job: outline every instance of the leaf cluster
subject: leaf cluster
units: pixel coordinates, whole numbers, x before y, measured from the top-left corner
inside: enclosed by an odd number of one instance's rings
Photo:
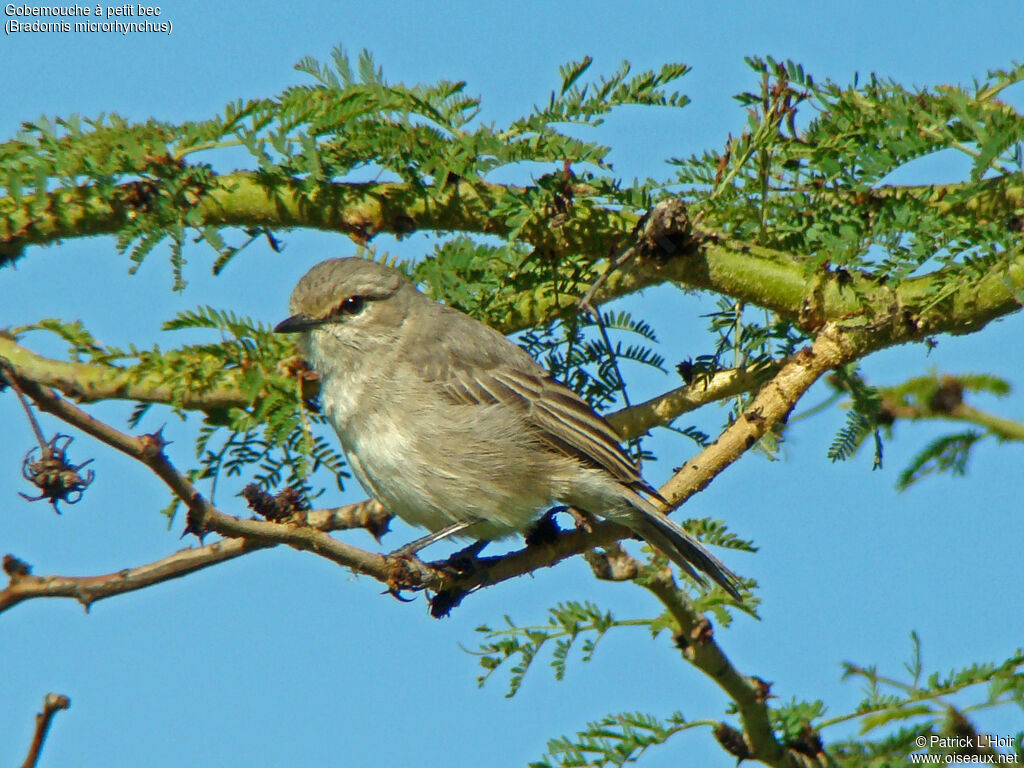
[[[169,405],[184,419],[191,412],[183,407],[186,400],[201,400],[223,390],[240,391],[249,402],[245,407],[210,406],[202,409],[203,420],[194,445],[199,465],[190,471],[190,479],[211,481],[211,498],[221,477],[243,477],[269,489],[284,485],[297,489],[308,498],[321,491],[311,480],[319,470],[340,487],[346,464],[332,441],[312,431],[325,422],[313,403],[303,393],[301,377],[281,366],[294,352],[289,342],[265,325],[235,313],[205,306],[182,312],[163,324],[164,331],[218,332],[218,341],[182,345],[176,348],[125,349],[101,344],[80,322],[66,323],[52,318],[14,330],[20,335],[37,329],[52,332],[67,342],[72,359],[102,365],[124,375],[127,383],[168,390]],[[152,403],[138,403],[129,418],[129,426],[136,427],[152,407]],[[179,506],[172,503],[170,514]]]
[[[748,64],[761,80],[760,91],[740,94],[736,100],[748,110],[744,131],[720,150],[673,161],[678,167],[677,181],[689,188],[693,203],[707,220],[738,237],[803,257],[808,273],[824,265],[869,271],[886,281],[909,275],[927,263],[944,266],[988,259],[1017,245],[1017,234],[1006,227],[1007,217],[976,210],[950,216],[949,212],[1002,179],[1020,181],[1024,151],[1024,117],[998,97],[1005,89],[1024,79],[1024,64],[993,73],[971,87],[944,86],[913,90],[875,75],[846,87],[829,81],[817,82],[796,63],[750,58]],[[973,161],[968,181],[953,188],[892,188],[886,182],[911,172],[914,161],[946,151],[965,154]],[[937,194],[947,207],[935,206]]]
[[[1024,711],[1024,652],[1019,650],[1001,663],[976,663],[942,674],[935,672],[925,675],[921,654],[921,643],[916,633],[911,633],[912,655],[904,667],[905,679],[882,675],[876,667],[844,663],[844,678],[861,680],[865,696],[853,713],[824,721],[820,726],[824,727],[855,719],[860,725],[858,738],[836,742],[832,748],[842,764],[856,768],[901,762],[911,753],[952,754],[958,751],[930,738],[959,735],[976,747],[980,744],[979,733],[967,716],[1006,706]],[[1015,752],[1021,755],[1024,734],[1017,734]],[[973,754],[959,747],[961,756]]]
[[[606,766],[620,766],[637,761],[644,752],[653,747],[663,744],[676,734],[696,727],[710,725],[706,722],[688,722],[681,713],[676,712],[663,719],[641,712],[625,712],[610,715],[590,723],[572,737],[563,736],[548,741],[546,754],[540,760],[529,763],[530,768],[602,768]]]
[[[155,121],[132,123],[119,116],[41,118],[23,124],[21,134],[0,146],[0,187],[10,211],[27,202],[30,215],[54,212],[60,201],[47,194],[55,189],[90,189],[124,206],[118,244],[138,266],[159,243],[169,239],[176,289],[183,286],[184,247],[190,230],[218,252],[214,270],[219,271],[247,244],[271,231],[258,225],[245,228],[246,239],[239,245],[227,245],[221,229],[203,222],[199,204],[215,192],[232,193],[231,187],[210,163],[193,161],[194,156],[210,157],[215,164],[224,150],[245,151],[263,187],[313,192],[326,184],[357,183],[366,177],[408,183],[428,200],[444,195],[453,179],[486,186],[486,177],[502,169],[557,165],[565,171],[540,178],[532,188],[515,188],[488,215],[511,230],[510,240],[525,224],[568,204],[579,181],[589,182],[588,193],[577,202],[582,206],[637,199],[632,191],[623,192],[608,172],[608,147],[567,134],[559,125],[598,126],[611,110],[627,105],[682,107],[687,99],[672,87],[688,68],[678,63],[635,75],[628,64],[589,84],[581,80],[592,64],[589,59],[561,68],[561,84],[544,105],[503,127],[479,121],[480,99],[466,94],[466,83],[445,81],[411,86],[389,83],[369,53],[363,50],[355,62],[339,47],[328,66],[306,57],[295,67],[313,79],[316,84],[289,88],[277,97],[232,102],[219,117],[177,124]],[[592,170],[578,178],[569,168],[573,165]]]
[[[828,718],[825,702],[793,700],[768,707],[768,718],[780,744],[812,756],[823,749],[840,765],[859,768],[904,764],[909,754],[925,751],[919,737],[964,734],[978,745],[978,733],[967,716],[1007,706],[1024,710],[1024,652],[1018,651],[1001,663],[976,663],[945,673],[924,673],[919,636],[912,632],[912,656],[904,666],[907,680],[881,674],[875,667],[844,663],[844,679],[858,679],[864,684],[864,697],[852,712]],[[623,627],[646,626],[655,637],[665,625],[664,618],[620,620],[592,603],[567,602],[550,609],[547,623],[536,626],[518,626],[506,615],[504,628],[477,627],[486,639],[479,652],[484,673],[477,679],[481,685],[502,665],[511,663],[508,697],[518,692],[528,671],[546,645],[554,644],[550,664],[558,681],[565,678],[573,646],[580,643],[580,661],[590,661],[602,637]],[[564,736],[549,741],[544,759],[530,765],[547,766],[623,765],[651,747],[658,746],[679,731],[698,726],[724,727],[715,721],[687,721],[677,713],[665,720],[640,712],[613,714],[591,723],[572,737]],[[819,734],[851,721],[859,725],[858,737],[834,739],[825,748]],[[1015,752],[1020,755],[1024,734],[1017,734]],[[735,704],[727,712],[736,714]]]
[[[896,486],[903,491],[925,477],[938,474],[965,475],[973,449],[986,438],[1001,440],[1022,439],[1014,424],[989,416],[966,405],[966,395],[986,394],[1000,398],[1010,394],[1011,384],[1002,378],[988,374],[941,375],[933,371],[923,376],[912,377],[897,386],[873,387],[866,383],[855,369],[848,367],[837,372],[829,381],[836,393],[831,402],[843,395],[849,396],[849,411],[846,424],[833,442],[828,455],[833,461],[850,459],[855,455],[868,436],[873,436],[875,443],[875,466],[880,466],[882,451],[882,432],[891,434],[897,420],[951,420],[975,424],[982,428],[954,431],[932,439],[901,469]]]
[[[483,624],[475,629],[487,638],[478,649],[479,663],[485,672],[476,679],[481,686],[505,663],[512,662],[509,674],[509,687],[505,697],[512,697],[520,690],[526,674],[542,650],[551,643],[553,648],[550,664],[558,681],[565,677],[570,652],[579,640],[582,661],[588,661],[593,657],[599,642],[611,628],[623,626],[650,626],[650,620],[618,620],[592,602],[568,601],[550,609],[547,623],[539,626],[527,627],[516,625],[509,616],[505,616],[505,627],[497,630]]]

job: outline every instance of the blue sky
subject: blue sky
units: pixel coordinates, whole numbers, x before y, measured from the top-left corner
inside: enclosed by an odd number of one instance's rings
[[[521,765],[541,755],[546,741],[613,711],[721,718],[725,699],[715,686],[681,661],[669,640],[626,629],[607,638],[590,664],[574,663],[561,684],[541,665],[514,699],[505,700],[502,676],[477,689],[474,627],[509,614],[522,623],[538,623],[557,601],[592,599],[626,619],[658,610],[650,597],[626,586],[595,583],[579,559],[475,595],[444,622],[428,618],[423,600],[405,605],[380,594],[381,586],[311,556],[283,550],[260,553],[175,582],[96,604],[89,615],[71,601],[30,601],[0,616],[0,763],[21,760],[44,692],[69,694],[73,708],[58,717],[41,764],[91,766],[420,764]],[[731,95],[757,86],[742,57],[761,54],[796,60],[817,77],[844,81],[873,71],[911,85],[969,81],[1020,56],[1024,11],[1019,2],[858,4],[703,2],[650,3],[310,2],[289,10],[283,3],[161,3],[161,18],[173,21],[172,35],[26,34],[0,39],[0,141],[37,116],[117,112],[133,119],[203,119],[234,99],[267,96],[308,80],[291,68],[306,54],[326,61],[334,45],[371,50],[391,81],[464,80],[483,100],[483,120],[507,121],[548,98],[561,63],[592,55],[595,73],[610,72],[625,58],[641,69],[679,60],[695,67],[680,86],[694,102],[682,111],[625,110],[597,132],[622,177],[668,175],[664,159],[718,146],[745,121]],[[911,629],[921,635],[927,668],[940,671],[979,660],[1001,660],[1022,644],[1020,574],[1021,447],[984,445],[965,479],[935,478],[900,495],[893,487],[898,470],[938,429],[933,425],[899,425],[883,471],[871,472],[869,457],[834,466],[824,456],[842,415],[803,420],[792,430],[783,463],[747,456],[692,502],[687,514],[719,516],[762,547],[756,556],[726,553],[730,565],[762,583],[761,622],[742,618],[717,637],[740,670],[774,682],[776,696],[825,699],[833,715],[849,710],[861,697],[857,683],[840,682],[841,660],[874,663],[896,675],[909,654]],[[292,284],[317,260],[353,252],[342,236],[294,231],[281,255],[254,246],[216,279],[209,277],[210,252],[191,247],[187,291],[172,295],[167,261],[157,251],[134,277],[108,237],[73,241],[30,252],[17,268],[0,272],[0,328],[53,316],[81,320],[107,344],[150,344],[174,312],[207,303],[273,322],[283,317]],[[1,397],[0,413],[0,549],[30,561],[38,573],[81,575],[108,572],[161,557],[182,545],[157,512],[166,502],[162,487],[143,470],[80,437],[74,456],[94,456],[98,479],[81,504],[61,516],[21,500],[20,459],[31,438],[11,397]],[[882,385],[928,371],[987,371],[1021,383],[1021,318],[1014,315],[973,337],[887,351],[866,362],[867,375]],[[670,361],[710,351],[699,315],[712,302],[665,289],[645,293],[643,305]],[[641,765],[734,765],[705,731],[694,731],[645,757]],[[645,470],[651,481],[663,481],[692,447],[659,434],[649,444],[665,460]],[[167,422],[176,457],[187,464],[193,429],[171,416],[153,413],[146,428]],[[953,181],[963,169],[954,162],[924,165],[917,181]],[[377,245],[407,257],[431,246],[427,237]],[[1024,419],[1020,398],[978,403],[1010,418]],[[97,416],[122,423],[130,408],[114,404],[96,408]],[[1020,728],[1004,716],[984,721],[999,736]],[[415,534],[397,525],[384,546],[397,547]],[[641,395],[676,385],[669,379],[641,381]],[[711,430],[722,414],[710,408],[695,420]],[[56,355],[60,348],[39,336],[36,349]],[[353,487],[336,504],[362,497]]]

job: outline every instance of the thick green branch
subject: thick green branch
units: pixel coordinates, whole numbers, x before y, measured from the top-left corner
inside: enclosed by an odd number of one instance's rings
[[[224,386],[202,391],[176,391],[152,374],[140,377],[133,369],[98,364],[62,361],[44,357],[31,351],[0,331],[0,358],[6,358],[20,376],[60,391],[78,402],[92,402],[115,399],[129,400],[142,403],[173,404],[187,410],[206,410],[248,406],[252,400],[243,394],[239,387]],[[225,371],[226,376],[231,377],[231,371]]]
[[[405,183],[323,183],[316,185],[248,171],[240,171],[217,177],[217,185],[205,191],[196,207],[203,224],[227,226],[304,227],[340,232],[363,240],[380,233],[403,235],[422,230],[474,232],[504,236],[511,228],[489,213],[534,193],[535,189],[461,180],[445,185],[441,192]],[[32,196],[0,198],[0,241],[22,245],[46,244],[67,238],[117,233],[132,219],[137,205],[136,183],[124,183],[111,190],[89,185],[53,191],[39,201]],[[621,246],[638,221],[638,215],[616,209],[578,205],[554,227],[548,218],[527,224],[521,236],[539,248],[552,252],[570,248],[601,257]],[[883,201],[916,197],[943,215],[993,219],[1018,215],[1024,206],[1024,175],[1015,174],[983,182],[980,191],[966,198],[958,194],[965,185],[955,184],[926,187],[885,187],[856,194]]]
[[[567,215],[538,214],[522,226],[517,236],[548,256],[586,254],[602,269],[608,255],[637,247],[640,256],[628,268],[610,272],[594,302],[601,302],[670,280],[695,288],[705,289],[768,308],[809,328],[856,314],[882,315],[890,310],[909,311],[935,299],[937,282],[958,277],[950,271],[933,273],[888,287],[857,273],[825,272],[808,276],[801,254],[792,255],[738,241],[689,225],[682,202],[668,201],[657,206],[637,232],[639,217],[631,212],[580,203],[570,204]],[[403,234],[423,230],[508,235],[510,226],[492,212],[518,208],[538,190],[461,180],[437,190],[396,183],[327,183],[313,185],[245,171],[217,177],[217,184],[200,194],[193,213],[200,224],[211,226],[307,227],[342,232],[362,242],[380,233]],[[131,220],[138,195],[133,184],[123,184],[110,191],[88,186],[54,191],[43,200],[0,198],[0,243],[8,250],[79,236],[118,233]],[[1015,292],[1022,285],[1020,256],[966,290],[958,290],[935,304],[935,332],[966,333],[1017,307]],[[928,203],[950,214],[1020,215],[1023,181],[1016,175],[989,184],[976,196],[961,200],[947,187],[921,193]],[[576,297],[543,290],[526,293],[500,326],[508,333],[575,310]],[[952,308],[960,322],[938,322]],[[661,216],[666,206],[674,208],[668,217]]]
[[[766,249],[727,241],[693,229],[686,217],[685,206],[675,200],[659,204],[633,238],[636,258],[626,267],[610,272],[595,300],[600,301],[669,280],[722,293],[769,308],[811,330],[834,319],[878,329],[864,353],[942,333],[962,334],[976,331],[995,318],[1017,311],[1024,282],[1024,253],[1007,254],[1001,264],[978,273],[954,274],[952,267],[886,286],[863,276],[832,272],[808,277],[800,261]],[[159,380],[135,377],[128,369],[78,363],[59,363],[34,354],[0,334],[0,355],[9,359],[26,377],[57,388],[79,401],[122,398],[143,402],[173,403],[183,408],[208,409],[248,405],[250,399],[228,385],[200,392],[174,393]],[[557,300],[548,293],[527,294],[499,329],[507,333],[562,312],[578,311],[573,297],[563,294]]]

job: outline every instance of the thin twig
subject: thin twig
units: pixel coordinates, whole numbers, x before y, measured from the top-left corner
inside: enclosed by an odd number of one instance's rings
[[[718,684],[736,704],[743,723],[744,736],[751,756],[772,766],[790,766],[786,751],[776,740],[768,715],[767,700],[768,692],[760,681],[740,674],[715,640],[712,625],[706,617],[695,611],[668,573],[662,573],[660,579],[656,576],[638,582],[661,601],[679,627],[676,642],[685,658]]]
[[[141,589],[181,577],[202,569],[269,546],[240,539],[213,542],[204,546],[183,549],[168,556],[144,565],[95,576],[36,576],[29,573],[22,562],[16,570],[9,571],[10,583],[0,591],[0,614],[25,600],[37,598],[71,598],[77,600],[88,610],[92,603],[114,596]]]
[[[8,555],[4,560],[10,581],[7,587],[0,591],[0,614],[26,600],[38,598],[68,598],[78,600],[87,610],[94,602],[182,577],[197,571],[253,552],[272,547],[274,543],[256,542],[243,538],[217,540],[204,546],[186,548],[147,564],[100,575],[84,576],[33,575],[27,565]],[[391,517],[375,499],[331,509],[317,509],[303,513],[305,524],[322,532],[366,527],[372,532],[385,528]]]
[[[581,310],[592,313],[596,312],[593,301],[598,291],[604,284],[612,273],[623,265],[628,261],[636,256],[637,250],[633,247],[628,247],[620,254],[611,261],[607,269],[601,273],[591,286],[588,291],[580,300],[578,305]]]
[[[33,430],[41,450],[45,452],[48,446],[48,442],[45,438],[25,395],[19,385],[15,376],[8,373],[8,371],[13,372],[13,365],[5,358],[0,355],[0,373],[3,373],[2,381],[8,384],[12,387],[25,411],[27,417]]]
[[[808,761],[806,754],[795,755],[778,741],[771,724],[767,702],[770,695],[770,686],[759,678],[743,676],[735,667],[715,640],[712,626],[707,617],[696,610],[684,592],[679,589],[668,567],[656,571],[647,568],[616,544],[601,553],[593,552],[584,555],[597,578],[610,581],[631,581],[651,592],[665,607],[678,626],[675,640],[685,659],[719,685],[736,705],[743,724],[743,734],[723,724],[716,728],[716,738],[723,743],[726,733],[734,735],[727,749],[743,759],[753,759],[781,768],[806,767],[817,763]]]
[[[719,371],[706,379],[702,378],[690,384],[671,390],[644,402],[627,407],[606,415],[607,419],[623,440],[632,439],[656,427],[668,424],[681,415],[713,402],[724,400],[742,393],[753,391],[766,382],[781,369],[784,360],[760,365],[752,365],[744,368]]]
[[[35,768],[37,763],[50,726],[55,715],[58,711],[68,709],[70,705],[70,699],[65,695],[49,693],[44,698],[43,712],[37,714],[34,735],[27,755],[21,768]]]

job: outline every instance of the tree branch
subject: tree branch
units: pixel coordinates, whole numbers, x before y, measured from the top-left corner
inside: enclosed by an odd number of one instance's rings
[[[278,228],[303,227],[344,233],[361,243],[380,233],[403,235],[419,230],[458,231],[507,236],[512,228],[491,213],[538,192],[537,188],[495,184],[479,179],[446,182],[441,189],[412,184],[383,182],[355,183],[325,181],[318,184],[249,171],[238,171],[214,177],[215,182],[202,193],[194,212],[199,226],[233,226]],[[50,243],[67,238],[119,233],[137,211],[139,182],[128,182],[109,188],[89,185],[55,190],[38,199],[31,195],[0,198],[0,243],[20,246]],[[618,252],[640,217],[619,209],[590,205],[575,205],[555,228],[546,219],[527,222],[517,235],[552,255],[564,252],[600,254]],[[1013,215],[1024,205],[1024,175],[1010,174],[981,182],[981,190],[966,199],[961,192],[968,185],[889,186],[855,194],[881,201],[914,198],[943,215],[992,219]],[[585,198],[589,189],[585,185],[576,185],[576,196]]]
[[[806,760],[799,760],[777,740],[771,724],[767,702],[770,692],[769,685],[758,678],[744,676],[735,667],[715,640],[712,626],[708,618],[697,612],[676,585],[669,572],[662,570],[656,575],[635,581],[655,595],[668,611],[680,629],[675,638],[684,658],[717,683],[736,705],[743,724],[743,733],[748,757],[778,768],[794,768],[808,764]]]
[[[932,403],[906,403],[883,395],[882,404],[882,416],[887,418],[912,421],[933,420],[943,420],[974,424],[1003,440],[1014,441],[1024,441],[1024,425],[1020,422],[995,415],[969,405],[958,399],[956,402],[940,404]]]
[[[727,399],[756,389],[778,372],[783,362],[776,362],[765,365],[759,365],[720,371],[705,380],[697,381],[662,394],[647,401],[624,408],[606,415],[607,419],[623,440],[633,439],[644,434],[652,429],[669,423],[682,414],[693,411],[709,403]]]
[[[759,678],[744,676],[738,671],[715,640],[712,626],[708,618],[695,609],[685,593],[678,588],[670,569],[645,567],[620,547],[612,545],[601,553],[591,552],[584,555],[598,579],[613,581],[631,581],[651,592],[665,607],[677,625],[674,638],[685,660],[716,682],[736,705],[743,724],[743,734],[721,722],[715,729],[716,738],[724,748],[740,760],[753,759],[781,768],[827,764],[827,757],[808,754],[779,743],[771,723],[767,701],[770,695],[770,686]]]
[[[26,395],[41,408],[149,467],[188,508],[188,531],[201,536],[211,531],[230,538],[244,538],[254,545],[270,546],[277,544],[286,544],[294,548],[313,552],[344,566],[386,582],[390,579],[392,571],[385,557],[346,544],[311,526],[294,522],[279,523],[240,519],[221,512],[204,497],[187,478],[176,470],[162,450],[166,443],[159,432],[137,438],[121,432],[91,416],[51,391],[19,377],[18,382]],[[420,563],[406,567],[415,574],[417,582],[430,582],[431,569]]]
[[[239,539],[219,541],[200,547],[184,549],[148,564],[101,575],[80,577],[54,576],[36,576],[31,574],[27,565],[9,555],[4,557],[4,568],[10,579],[9,585],[0,592],[0,613],[26,600],[36,598],[72,598],[78,601],[88,610],[93,602],[181,577],[202,569],[268,546]]]
[[[0,358],[6,358],[21,377],[58,390],[78,402],[92,402],[116,399],[147,403],[175,405],[186,410],[207,410],[235,407],[247,407],[253,399],[244,394],[238,385],[198,391],[176,391],[152,374],[141,377],[130,367],[57,360],[36,354],[0,330]],[[231,377],[232,371],[224,371],[227,376]]]
[[[801,350],[792,356],[769,382],[763,386],[747,410],[723,432],[717,440],[684,464],[659,491],[668,501],[671,509],[675,509],[704,488],[726,467],[735,461],[759,440],[777,423],[784,422],[799,399],[815,381],[828,371],[858,357],[869,340],[862,334],[851,334],[829,324],[820,332],[811,347]]]
[[[71,598],[77,600],[88,610],[94,602],[175,579],[246,554],[275,546],[277,542],[258,542],[244,538],[227,538],[203,546],[186,548],[147,564],[102,575],[75,577],[51,575],[35,577],[27,564],[10,555],[4,556],[3,567],[9,578],[9,585],[0,591],[0,614],[26,600],[37,598]],[[385,529],[391,517],[376,500],[369,500],[337,508],[312,510],[301,513],[305,525],[323,532],[365,527],[375,533]]]

